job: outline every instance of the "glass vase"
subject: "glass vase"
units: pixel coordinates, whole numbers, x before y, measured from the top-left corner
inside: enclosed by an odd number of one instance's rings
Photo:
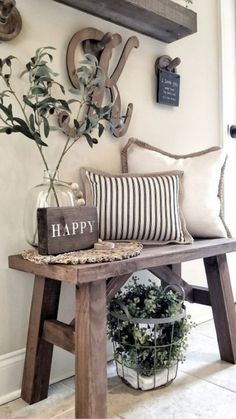
[[[37,208],[58,207],[73,206],[77,205],[75,199],[73,192],[70,187],[66,183],[59,180],[59,176],[58,171],[52,170],[45,170],[44,173],[43,183],[35,186],[30,190],[26,198],[24,216],[24,229],[26,241],[31,245],[37,247],[38,245],[37,216]]]

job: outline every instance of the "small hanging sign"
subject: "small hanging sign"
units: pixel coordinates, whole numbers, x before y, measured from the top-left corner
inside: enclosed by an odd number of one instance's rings
[[[180,77],[178,74],[174,73],[164,70],[159,70],[158,75],[158,82],[157,101],[158,103],[173,106],[179,106],[179,99],[180,81]]]
[[[180,59],[178,57],[173,60],[168,56],[162,56],[157,59],[155,67],[156,71],[157,79],[157,102],[161,104],[172,106],[179,106],[180,79],[180,76],[176,72],[176,66],[180,63]]]

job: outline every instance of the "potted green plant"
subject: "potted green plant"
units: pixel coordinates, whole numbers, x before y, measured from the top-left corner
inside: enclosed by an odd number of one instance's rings
[[[69,206],[75,204],[72,191],[68,187],[66,182],[58,182],[58,170],[63,159],[75,144],[84,136],[91,148],[98,143],[98,139],[103,133],[106,125],[112,130],[113,126],[111,115],[113,103],[109,101],[104,105],[99,107],[91,100],[98,89],[104,89],[106,76],[99,66],[96,57],[90,54],[86,55],[76,71],[79,84],[79,89],[70,89],[76,95],[69,99],[63,97],[66,92],[64,86],[57,81],[58,74],[50,67],[53,59],[52,51],[56,48],[50,47],[42,47],[37,49],[35,53],[25,65],[25,69],[19,76],[26,80],[23,88],[17,82],[16,67],[14,63],[17,59],[12,55],[0,60],[0,134],[15,134],[23,136],[36,146],[40,154],[45,169],[44,184],[39,185],[30,192],[27,201],[25,215],[25,231],[27,241],[33,245],[37,245],[37,230],[36,211],[37,207],[60,206]],[[44,151],[51,132],[57,130],[64,135],[65,140],[58,158],[53,168],[49,167]],[[65,121],[70,121],[70,128],[64,129]],[[97,135],[94,135],[94,129],[97,129]]]
[[[178,362],[184,360],[184,352],[187,346],[187,336],[192,326],[189,315],[187,317],[183,301],[184,297],[182,291],[176,292],[167,288],[163,289],[151,281],[146,285],[134,278],[134,282],[129,284],[113,298],[109,306],[108,313],[108,335],[112,340],[114,347],[114,356],[118,375],[135,388],[146,390],[164,385],[172,381],[177,376]]]

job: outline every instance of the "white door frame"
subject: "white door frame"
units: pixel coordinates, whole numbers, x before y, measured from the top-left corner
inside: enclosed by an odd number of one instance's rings
[[[224,196],[225,218],[231,232],[234,237],[236,237],[236,139],[232,139],[229,134],[229,127],[236,124],[236,0],[218,0],[218,21],[219,35],[218,39],[219,57],[219,111],[220,119],[219,123],[220,135],[220,145],[226,147],[228,154],[228,159],[225,172],[224,191]],[[232,286],[234,291],[235,299],[236,300],[236,269],[236,259],[234,253],[227,256],[228,260]]]

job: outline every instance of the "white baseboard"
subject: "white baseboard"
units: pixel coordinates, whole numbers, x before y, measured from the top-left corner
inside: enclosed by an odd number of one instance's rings
[[[22,349],[0,356],[0,405],[16,399],[20,397],[22,379],[25,355],[25,349]],[[50,384],[66,379],[74,375],[74,355],[71,354],[57,347],[54,347]],[[109,360],[113,359],[111,342],[108,342],[107,349],[107,359]]]
[[[16,399],[20,396],[24,362],[25,356],[25,349],[22,349],[0,356],[0,405]],[[54,350],[51,375],[50,380],[51,384],[65,379],[74,375],[74,356],[56,347],[55,346]]]
[[[23,370],[24,359],[25,355],[25,349],[20,350],[16,351],[0,356],[0,405],[6,403],[19,397],[20,393],[20,389]]]

